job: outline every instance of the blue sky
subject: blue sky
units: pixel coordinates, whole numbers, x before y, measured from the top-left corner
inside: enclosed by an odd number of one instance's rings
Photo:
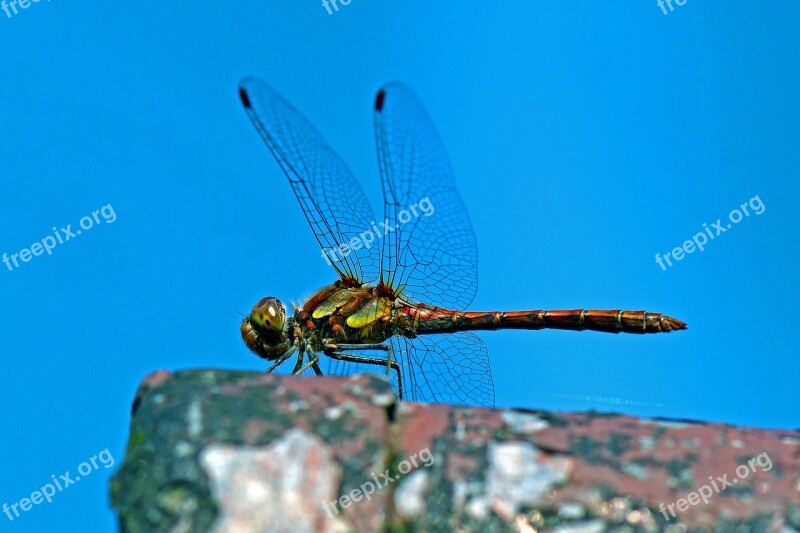
[[[483,335],[490,352],[498,405],[563,410],[599,410],[787,428],[798,428],[800,361],[793,314],[798,299],[797,182],[800,100],[796,2],[727,2],[722,6],[691,0],[665,15],[655,1],[623,6],[608,2],[510,2],[502,8],[489,3],[355,0],[331,15],[316,1],[196,3],[186,5],[57,0],[35,3],[10,18],[1,10],[0,154],[3,192],[0,196],[0,253],[14,254],[42,239],[106,206],[88,230],[11,270],[0,263],[0,330],[4,366],[0,381],[5,436],[0,443],[0,503],[13,503],[104,450],[122,461],[133,394],[140,379],[152,370],[198,368],[264,369],[240,342],[238,313],[269,293],[289,302],[333,281],[287,183],[241,109],[236,92],[238,79],[251,74],[267,79],[311,119],[350,165],[377,209],[380,192],[373,141],[371,103],[378,86],[391,79],[405,80],[421,96],[445,141],[478,239],[480,284],[472,309],[629,308],[667,313],[689,323],[688,332],[651,336],[561,332],[491,332]],[[113,471],[100,465],[95,472],[11,522],[0,513],[0,531],[112,529],[106,486]],[[654,254],[666,254],[757,195],[764,207],[663,271]]]

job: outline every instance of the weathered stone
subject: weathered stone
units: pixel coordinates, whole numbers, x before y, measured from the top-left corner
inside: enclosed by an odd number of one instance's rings
[[[381,378],[365,375],[344,378],[267,376],[262,374],[211,370],[153,374],[144,380],[136,397],[126,460],[112,481],[112,498],[123,531],[206,531],[229,532],[270,531],[551,531],[558,532],[647,531],[694,532],[707,531],[800,533],[800,432],[773,431],[694,422],[638,419],[626,416],[591,413],[575,414],[396,403],[390,385]]]

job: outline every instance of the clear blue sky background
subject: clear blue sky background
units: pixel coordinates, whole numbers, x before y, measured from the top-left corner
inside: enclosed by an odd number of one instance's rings
[[[56,1],[36,3],[11,19],[0,11],[0,177],[0,253],[15,253],[99,208],[110,203],[118,217],[11,271],[0,263],[0,401],[2,416],[0,503],[12,504],[105,448],[122,461],[132,399],[139,380],[152,370],[212,367],[257,370],[265,366],[241,344],[238,313],[269,293],[290,301],[333,280],[286,181],[241,109],[235,89],[241,77],[254,74],[270,81],[314,122],[349,163],[377,208],[380,194],[370,109],[375,90],[386,80],[403,79],[422,97],[445,140],[476,231],[480,253],[480,289],[472,308],[641,308],[675,315],[691,325],[685,333],[650,336],[560,332],[495,332],[484,334],[490,353],[499,406],[573,410],[591,409],[785,428],[800,427],[797,321],[800,49],[796,30],[800,4],[791,1],[711,3],[691,0],[666,16],[654,2],[509,2],[505,3],[357,0],[330,16],[316,0],[134,4],[108,0]],[[116,467],[95,473],[11,523],[0,513],[0,531],[112,529],[106,485]],[[766,207],[664,272],[654,261],[757,194]]]

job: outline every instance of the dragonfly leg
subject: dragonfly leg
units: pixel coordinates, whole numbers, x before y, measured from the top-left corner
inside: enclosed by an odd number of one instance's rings
[[[301,367],[303,366],[304,354],[303,350],[300,350],[298,354],[297,361],[292,371],[292,375],[296,375],[299,374]]]
[[[281,355],[266,371],[267,375],[268,374],[272,373],[274,369],[291,357],[299,349],[295,346],[294,346],[288,350]]]
[[[325,354],[334,359],[351,362],[367,364],[386,367],[388,375],[392,369],[397,373],[398,391],[400,400],[403,400],[403,389],[400,366],[393,358],[393,351],[391,346],[387,344],[339,344],[329,343],[325,345]],[[387,359],[376,357],[367,357],[346,353],[348,351],[356,351],[359,350],[382,350],[387,352]]]
[[[321,375],[321,370],[318,365],[319,360],[319,356],[314,352],[310,350],[306,350],[309,356],[309,362],[304,365],[298,370],[293,371],[293,375],[296,375],[300,374],[309,368],[314,368],[315,374],[319,369],[319,373],[316,375]]]

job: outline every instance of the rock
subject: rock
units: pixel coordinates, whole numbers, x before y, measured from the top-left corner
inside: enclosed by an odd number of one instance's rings
[[[143,382],[136,396],[126,459],[111,483],[112,501],[123,531],[309,532],[380,531],[544,531],[573,532],[632,531],[751,531],[800,532],[800,432],[773,431],[687,421],[650,420],[618,415],[487,409],[396,402],[389,382],[370,374],[347,377],[293,377],[244,372],[209,370],[151,374]]]

